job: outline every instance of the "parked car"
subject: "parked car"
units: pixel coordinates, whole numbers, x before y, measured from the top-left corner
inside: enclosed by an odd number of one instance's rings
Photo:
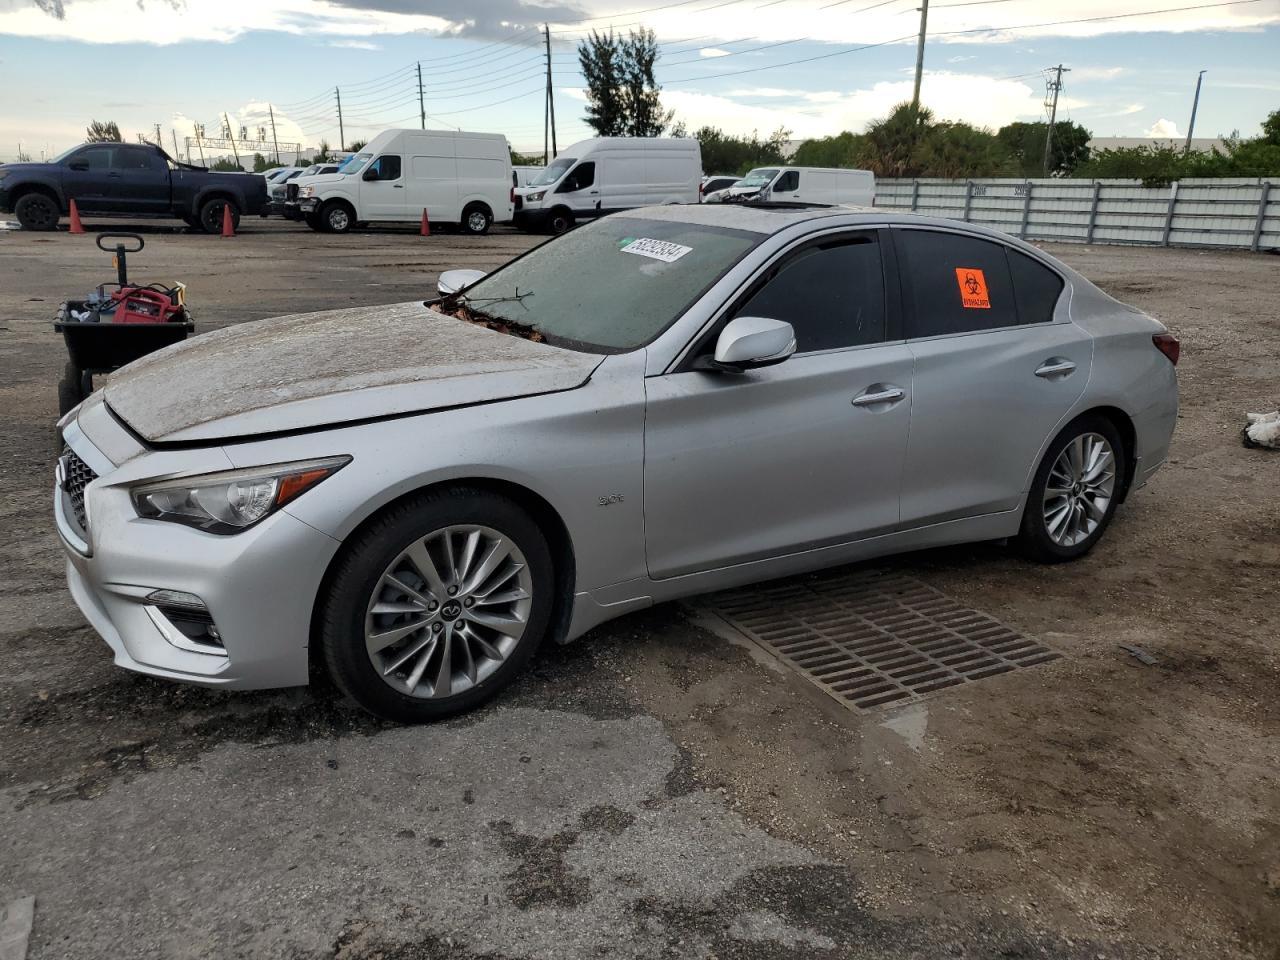
[[[123,667],[156,676],[239,689],[305,684],[314,664],[371,712],[403,721],[422,721],[480,704],[514,678],[542,641],[568,642],[608,619],[665,600],[921,547],[1014,537],[1033,559],[1075,560],[1099,542],[1119,505],[1164,463],[1177,416],[1177,342],[1159,322],[1114,300],[1072,269],[1026,243],[982,227],[903,214],[757,205],[667,205],[604,218],[536,248],[490,274],[452,270],[439,279],[444,300],[338,310],[225,327],[127,366],[59,424],[68,449],[59,462],[54,505],[72,596]]]
[[[528,185],[532,180],[540,175],[545,170],[545,166],[519,165],[513,165],[512,169],[513,173],[513,186],[518,188]]]
[[[735,183],[718,191],[704,191],[704,201],[711,202],[759,201],[792,202],[838,205],[873,206],[876,184],[871,171],[836,168],[822,168],[782,166],[754,169]]]
[[[705,201],[708,195],[717,193],[721,190],[725,190],[737,183],[741,178],[734,175],[712,175],[703,177],[699,189],[699,195],[701,200]]]
[[[334,160],[312,162],[309,166],[298,168],[296,173],[291,174],[281,183],[271,188],[272,212],[277,212],[290,219],[299,220],[304,219],[297,203],[300,188],[309,178],[324,174],[336,173],[341,168],[341,162]]]
[[[579,221],[652,204],[697,203],[701,166],[700,144],[691,138],[602,138],[588,139],[569,147],[526,187],[516,191],[515,225],[527,230],[563,233]]]
[[[216,172],[174,160],[155,145],[100,142],[76,146],[47,163],[19,163],[0,166],[0,212],[12,211],[26,230],[54,230],[74,199],[80,212],[180,218],[190,225],[214,234],[222,228],[224,206],[230,208],[234,225],[242,215],[256,214],[267,201],[265,178],[256,174]]]
[[[268,202],[260,211],[260,216],[265,218],[272,214],[283,214],[287,191],[287,184],[297,178],[307,168],[295,166],[279,168],[266,173],[266,179],[268,190]]]
[[[426,210],[432,223],[458,224],[465,233],[485,234],[494,221],[511,221],[514,195],[509,145],[504,135],[408,129],[383,131],[331,174],[318,176],[305,183],[300,180],[296,203],[290,200],[292,211],[315,230],[341,233],[366,222],[417,222]]]

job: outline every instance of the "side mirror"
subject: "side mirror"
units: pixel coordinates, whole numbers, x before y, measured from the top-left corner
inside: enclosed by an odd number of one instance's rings
[[[440,274],[437,284],[437,290],[440,296],[447,297],[457,293],[474,284],[486,276],[484,271],[472,269],[453,269]]]
[[[768,318],[743,316],[734,318],[722,330],[717,339],[713,362],[716,367],[722,369],[743,370],[767,366],[783,362],[795,352],[797,344],[792,326],[788,323]]]

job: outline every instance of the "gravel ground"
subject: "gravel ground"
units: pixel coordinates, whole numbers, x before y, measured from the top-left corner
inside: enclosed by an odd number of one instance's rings
[[[529,675],[486,710],[429,728],[399,729],[370,720],[327,689],[228,694],[166,684],[118,671],[65,592],[49,502],[56,381],[65,355],[48,322],[57,302],[111,276],[109,261],[86,236],[0,234],[0,542],[0,906],[28,893],[38,897],[30,957],[547,958],[1214,957],[1280,958],[1280,789],[1276,585],[1280,567],[1280,455],[1241,447],[1243,413],[1280,404],[1280,260],[1242,254],[1067,245],[1051,249],[1109,291],[1163,319],[1183,341],[1182,413],[1170,464],[1124,506],[1103,545],[1081,563],[1035,567],[993,544],[926,552],[886,562],[1055,647],[1064,657],[892,711],[849,714],[752,649],[702,629],[698,603],[657,608],[607,625],[570,647],[544,651]],[[330,238],[274,221],[248,221],[235,241],[156,229],[131,264],[134,279],[184,279],[202,330],[270,315],[423,297],[442,268],[498,265],[534,241],[506,230],[481,238],[385,231]],[[1159,658],[1147,667],[1117,648],[1134,643]]]

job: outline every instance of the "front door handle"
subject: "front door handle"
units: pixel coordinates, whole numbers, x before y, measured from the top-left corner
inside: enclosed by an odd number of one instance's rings
[[[851,402],[854,406],[863,407],[895,403],[905,398],[905,391],[892,385],[876,384],[863,393],[853,398]]]
[[[404,188],[402,184],[396,184],[392,186],[395,189],[402,189]]]
[[[1055,357],[1045,361],[1034,371],[1037,377],[1045,378],[1066,377],[1076,370],[1076,363],[1064,358]]]

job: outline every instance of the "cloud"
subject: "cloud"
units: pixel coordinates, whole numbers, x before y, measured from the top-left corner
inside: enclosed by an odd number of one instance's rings
[[[330,47],[374,51],[382,49],[381,45],[370,41],[350,39],[331,40],[327,45]]]
[[[959,56],[952,56],[947,59],[947,63],[959,63],[977,59],[977,57],[973,55],[968,55],[966,56],[963,55]]]
[[[1070,79],[1081,80],[1110,80],[1129,72],[1128,68],[1116,66],[1108,67],[1073,67]]]
[[[544,22],[573,22],[582,20],[590,14],[582,7],[560,4],[537,5],[516,0],[484,0],[478,3],[473,0],[329,0],[336,6],[357,10],[398,15],[414,15],[427,14],[448,21],[452,26],[450,34],[456,36],[472,36],[499,39],[528,34],[531,27]]]
[[[1151,138],[1174,139],[1178,138],[1182,135],[1178,131],[1176,122],[1161,117],[1150,129],[1145,132],[1145,136]]]
[[[716,58],[730,55],[730,51],[725,50],[713,47],[705,47],[698,50],[699,56],[706,58]]]

